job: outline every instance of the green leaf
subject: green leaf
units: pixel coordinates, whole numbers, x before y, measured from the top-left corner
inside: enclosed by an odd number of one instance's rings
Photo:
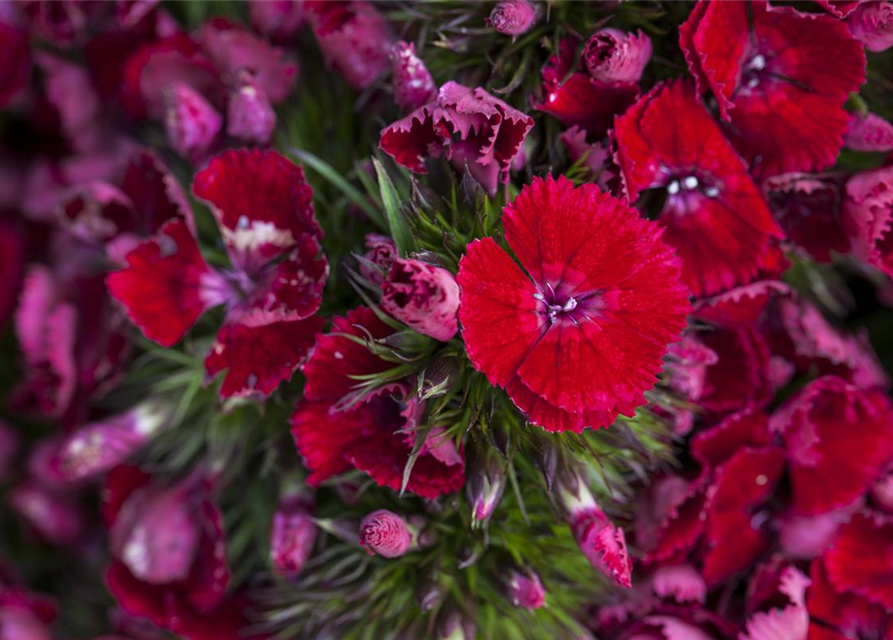
[[[288,153],[318,173],[340,191],[353,203],[365,212],[376,225],[383,229],[388,228],[375,206],[369,202],[362,192],[351,184],[337,171],[330,165],[315,155],[303,150],[292,148]]]
[[[394,185],[383,166],[377,159],[373,157],[373,161],[378,178],[382,201],[384,206],[390,232],[398,251],[402,255],[407,255],[410,251],[415,249],[415,242],[406,219],[401,210],[400,197]]]

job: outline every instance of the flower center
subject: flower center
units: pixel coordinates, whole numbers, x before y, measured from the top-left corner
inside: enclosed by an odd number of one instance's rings
[[[562,291],[560,285],[557,290],[551,284],[547,284],[544,290],[534,294],[534,298],[543,303],[540,312],[547,316],[551,324],[564,320],[577,324],[581,320],[589,320],[603,305],[599,292],[591,292],[572,295]]]

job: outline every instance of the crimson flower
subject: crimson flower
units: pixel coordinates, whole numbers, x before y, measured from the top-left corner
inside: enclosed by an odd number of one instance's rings
[[[0,21],[0,75],[0,107],[4,107],[11,99],[17,95],[27,82],[31,69],[31,56],[28,36],[27,32],[15,26]]]
[[[676,249],[682,261],[683,280],[697,297],[707,295],[753,280],[761,268],[766,267],[770,239],[782,236],[760,192],[748,174],[745,166],[710,115],[697,99],[690,84],[677,80],[657,86],[617,119],[614,134],[618,148],[618,159],[630,200],[635,202],[646,189],[665,188],[667,196],[658,221],[666,230],[664,239]]]
[[[843,223],[852,241],[855,255],[889,275],[893,275],[893,244],[890,230],[893,220],[893,167],[882,167],[878,169],[857,173],[847,181],[842,215]]]
[[[590,184],[575,189],[569,179],[535,178],[503,212],[506,241],[520,262],[520,267],[491,237],[472,242],[460,263],[458,279],[461,290],[459,314],[469,358],[491,383],[503,388],[532,422],[554,431],[608,426],[620,412],[629,415],[645,401],[643,393],[653,386],[667,347],[681,332],[689,307],[686,288],[679,282],[680,266],[671,249],[661,240],[658,225],[641,218],[635,210]]]
[[[793,171],[811,171],[824,169],[833,163],[842,146],[849,120],[842,104],[865,81],[865,56],[861,46],[850,34],[843,22],[832,16],[800,13],[792,7],[773,7],[765,0],[746,2],[699,2],[680,29],[680,43],[700,94],[710,89],[717,99],[721,116],[730,123],[727,129],[732,141],[760,177]]]
[[[205,362],[209,376],[228,369],[221,391],[222,396],[268,395],[283,381],[289,379],[305,356],[323,322],[315,316],[329,268],[318,243],[322,235],[312,205],[312,192],[301,169],[274,152],[233,150],[216,157],[195,177],[194,194],[210,203],[234,269],[220,272],[207,265],[186,223],[176,220],[166,223],[157,234],[127,254],[127,268],[107,276],[109,292],[124,305],[131,319],[150,338],[167,347],[177,343],[207,308],[227,303],[228,315]]]
[[[365,394],[358,393],[358,381],[393,368],[394,364],[372,353],[355,339],[381,340],[395,333],[393,328],[379,319],[372,310],[360,306],[343,317],[334,318],[332,332],[318,337],[313,353],[302,369],[307,379],[303,397],[292,417],[292,431],[298,449],[311,473],[307,482],[315,486],[333,476],[355,468],[367,473],[377,484],[397,490],[401,488],[404,470],[412,450],[415,434],[411,432],[413,403],[405,399],[412,387],[412,381],[399,381]],[[431,499],[462,488],[465,477],[463,460],[444,456],[441,447],[425,447],[414,464],[407,488],[419,496]]]

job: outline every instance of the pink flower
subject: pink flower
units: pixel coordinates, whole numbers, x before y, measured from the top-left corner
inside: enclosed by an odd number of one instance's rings
[[[506,389],[513,402],[536,424],[553,431],[580,431],[587,426],[597,428],[610,425],[621,411],[628,415],[645,402],[643,393],[652,387],[667,347],[681,333],[689,307],[687,291],[680,282],[680,265],[654,223],[644,220],[634,209],[590,184],[575,188],[567,178],[535,178],[503,212],[505,239],[525,271],[491,237],[473,241],[461,261],[457,279],[461,289],[460,319],[468,355],[475,368],[484,373],[492,384]]]
[[[434,102],[421,107],[384,129],[381,134],[380,147],[401,165],[417,173],[426,173],[425,158],[444,156],[452,161],[457,170],[462,171],[467,167],[474,177],[491,195],[495,193],[498,183],[506,181],[511,164],[533,124],[533,119],[479,88],[472,89],[449,81],[441,87]]]
[[[721,116],[729,123],[726,129],[733,144],[751,165],[756,176],[765,177],[787,172],[820,170],[832,165],[841,148],[850,117],[843,109],[844,101],[865,81],[865,57],[862,49],[839,19],[827,15],[799,13],[794,7],[771,7],[766,0],[751,2],[699,2],[680,29],[680,43],[700,94],[710,89],[717,99]]]
[[[108,275],[109,292],[124,305],[131,319],[150,338],[168,347],[179,340],[208,308],[227,303],[229,313],[205,362],[209,376],[227,369],[221,392],[224,397],[270,394],[282,381],[290,379],[310,348],[323,320],[314,316],[319,306],[329,266],[318,245],[321,234],[312,204],[312,192],[301,169],[274,152],[239,150],[218,155],[195,177],[194,194],[210,203],[234,269],[221,272],[207,265],[187,224],[176,220],[164,224],[159,233],[127,254],[127,268]]]
[[[881,52],[893,46],[893,3],[884,1],[876,2],[872,1],[860,2],[855,9],[847,18],[846,22],[853,36],[864,45],[868,51]]]
[[[434,100],[437,94],[437,86],[422,60],[415,53],[414,44],[399,40],[393,47],[390,54],[392,63],[392,80],[395,103],[405,112],[414,110]]]
[[[498,33],[515,37],[528,31],[536,21],[536,7],[528,0],[501,0],[495,6],[486,22]]]
[[[381,308],[401,322],[418,332],[444,342],[449,341],[458,330],[457,312],[459,305],[459,288],[453,275],[445,269],[427,264],[418,260],[396,258],[387,278],[382,284]]]
[[[178,83],[171,88],[167,98],[165,122],[169,143],[174,150],[195,165],[205,158],[215,141],[222,127],[223,119],[219,112],[198,93],[184,83]]]
[[[394,558],[402,556],[409,550],[413,543],[413,536],[403,518],[394,513],[384,509],[380,509],[365,516],[361,522],[359,534],[360,538],[360,543],[370,555],[379,555],[386,558]]]
[[[510,574],[508,581],[508,597],[514,606],[523,608],[529,610],[534,610],[544,606],[546,599],[546,592],[537,574],[531,571],[521,572],[513,570]]]
[[[594,80],[608,84],[629,85],[637,85],[652,54],[651,39],[640,30],[636,33],[626,33],[609,27],[595,32],[587,41],[582,52],[582,59],[590,75]]]
[[[863,260],[883,271],[888,275],[893,276],[893,247],[890,243],[890,229],[893,224],[893,167],[883,167],[878,169],[858,173],[851,177],[847,183],[843,209],[843,222],[852,240],[855,253]]]
[[[297,35],[304,18],[304,9],[302,0],[270,0],[262,2],[253,2],[248,5],[249,12],[252,24],[260,33],[277,42],[283,42]]]
[[[833,544],[824,555],[824,565],[828,580],[835,590],[841,593],[852,593],[889,611],[893,610],[893,587],[889,578],[893,572],[893,518],[866,512],[854,516],[850,522],[842,525]]]
[[[810,569],[811,586],[807,594],[807,607],[811,619],[809,627],[809,640],[843,640],[852,638],[877,637],[886,639],[893,638],[893,615],[888,615],[888,610],[847,589],[841,589],[830,582],[825,560],[817,557],[812,563]],[[857,553],[870,558],[874,557],[871,553],[865,554],[865,546]]]
[[[623,529],[615,526],[602,511],[581,479],[577,478],[573,487],[566,486],[561,489],[561,498],[566,511],[571,530],[581,550],[592,566],[615,584],[628,589],[632,586],[631,578],[632,566],[628,553]]]
[[[577,125],[573,125],[558,136],[559,140],[563,143],[567,150],[570,163],[582,162],[582,166],[588,170],[587,180],[595,182],[603,191],[614,193],[609,186],[618,178],[618,172],[609,149],[600,143],[589,144],[586,139],[586,132]]]
[[[276,125],[276,114],[266,95],[253,74],[244,70],[239,76],[239,84],[230,94],[227,110],[227,135],[247,143],[260,144],[269,143]]]
[[[354,89],[363,89],[373,84],[388,66],[391,47],[394,39],[390,28],[372,3],[359,0],[352,0],[345,2],[329,2],[325,0],[305,0],[304,5],[317,42],[328,65],[334,68]]]
[[[309,500],[298,495],[293,495],[281,500],[273,519],[270,537],[270,551],[273,568],[278,575],[288,578],[293,578],[299,575],[312,551],[317,535],[317,529],[310,512],[312,505]]]
[[[885,152],[893,150],[893,124],[871,112],[865,114],[857,113],[853,114],[844,142],[845,147],[856,151],[871,152]]]
[[[397,251],[393,240],[389,237],[376,234],[367,234],[365,238],[366,251],[360,260],[359,269],[361,275],[370,282],[381,285],[389,273],[397,257]]]
[[[54,545],[76,545],[81,539],[87,527],[83,512],[71,495],[49,488],[37,480],[27,480],[11,490],[8,498],[10,506],[33,528],[42,539]]]

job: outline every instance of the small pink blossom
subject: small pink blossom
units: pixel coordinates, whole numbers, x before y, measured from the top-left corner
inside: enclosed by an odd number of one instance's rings
[[[397,319],[418,332],[441,341],[448,341],[455,335],[458,329],[457,312],[459,304],[459,288],[453,275],[445,269],[412,259],[396,259],[387,279],[382,285],[382,294],[381,305],[383,309]]]
[[[863,2],[848,16],[847,21],[850,31],[855,38],[864,45],[868,51],[881,52],[893,46],[893,3],[883,1],[881,2]]]
[[[433,78],[423,62],[415,52],[414,44],[403,41],[398,41],[391,50],[392,72],[392,80],[395,102],[405,112],[411,111],[424,105],[436,98],[437,88]]]
[[[536,21],[536,8],[529,0],[502,0],[495,6],[486,22],[490,26],[499,33],[515,37],[527,32]]]
[[[360,528],[360,542],[370,555],[378,555],[388,558],[395,558],[403,555],[412,547],[413,537],[407,524],[403,518],[392,512],[384,509],[380,509],[369,514],[363,518]]]
[[[627,33],[611,28],[605,28],[594,33],[585,44],[582,54],[582,59],[591,77],[603,83],[617,85],[633,85],[638,83],[652,55],[651,39],[640,30],[636,33]]]
[[[865,114],[855,113],[851,120],[844,141],[844,146],[855,151],[868,152],[885,152],[893,150],[893,124],[871,112]]]
[[[281,501],[273,519],[270,541],[270,556],[274,571],[283,577],[292,578],[299,575],[312,551],[317,534],[317,529],[310,513],[311,503],[301,496],[290,496]]]
[[[546,600],[546,592],[538,575],[532,571],[523,573],[518,571],[512,571],[508,583],[509,599],[514,606],[532,610],[538,609],[544,605]]]
[[[271,138],[276,125],[276,114],[268,98],[252,73],[244,70],[239,75],[239,85],[231,93],[227,108],[227,135],[250,144],[267,144]]]
[[[380,285],[384,282],[394,263],[397,258],[397,249],[392,239],[386,236],[371,233],[366,235],[365,240],[366,251],[360,260],[359,269],[361,275],[367,280],[376,284]]]
[[[185,158],[194,163],[201,161],[208,153],[222,126],[223,118],[209,102],[187,84],[179,83],[172,88],[168,97],[165,121],[169,141],[173,149]]]

